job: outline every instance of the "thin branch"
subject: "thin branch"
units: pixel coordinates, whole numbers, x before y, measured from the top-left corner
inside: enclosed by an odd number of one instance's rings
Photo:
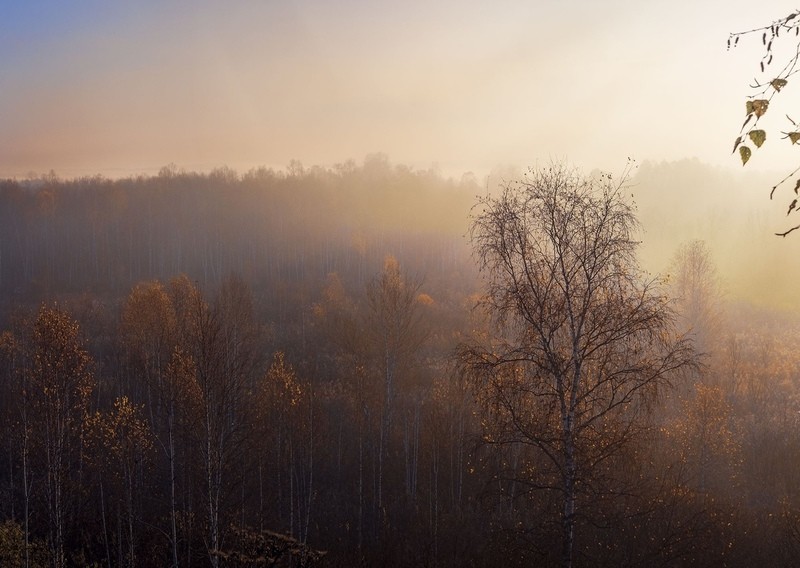
[[[796,230],[800,229],[800,225],[798,225],[782,233],[775,233],[776,236],[786,237],[789,234]]]

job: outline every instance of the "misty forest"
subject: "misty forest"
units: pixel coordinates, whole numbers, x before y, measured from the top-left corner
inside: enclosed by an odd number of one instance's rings
[[[203,175],[166,167],[155,177],[59,179],[55,174],[0,183],[0,441],[0,563],[4,566],[561,566],[790,565],[800,552],[800,362],[793,342],[799,321],[795,314],[728,297],[708,242],[681,239],[681,223],[658,229],[664,206],[657,180],[681,179],[688,196],[698,185],[731,192],[731,178],[695,161],[643,165],[624,178],[552,164],[489,185],[392,164],[383,155],[371,155],[360,164],[237,173],[224,167]],[[641,235],[664,243],[664,252],[648,249],[662,269],[654,273],[641,264]],[[748,231],[767,232],[756,214]],[[728,226],[724,208],[709,223]]]
[[[800,168],[785,176],[752,168],[782,137],[788,147],[800,142],[800,125],[770,122],[800,63],[800,11],[764,27],[730,34],[727,50],[755,38],[763,77],[754,81],[729,158],[739,167],[736,174],[698,158],[628,161],[620,173],[572,165],[567,158],[445,174],[371,152],[363,160],[307,165],[293,158],[286,167],[158,167],[128,175],[9,174],[0,169],[0,568],[800,566]],[[264,133],[293,151],[307,141],[296,110],[356,109],[372,122],[383,112],[369,94],[345,104],[346,84],[334,72],[315,77],[315,59],[292,53],[292,32],[279,39],[288,43],[273,112],[286,112],[289,131],[248,124],[253,141]],[[0,168],[20,168],[62,153],[77,169],[85,140],[68,132],[38,135],[22,113],[0,106]],[[123,90],[142,78],[125,75],[126,65],[169,83],[191,84],[191,70],[156,65],[175,56],[164,43],[123,56],[118,77]],[[231,49],[272,33],[220,18],[214,6],[196,12],[186,29],[181,9],[175,31],[205,28]],[[110,32],[53,57],[92,64],[62,74],[90,77],[104,50],[129,49]],[[149,19],[130,12],[63,13],[64,23],[48,22],[54,35],[88,33],[96,22],[116,14],[134,28]],[[446,113],[431,102],[440,94],[460,120],[468,115],[443,86],[450,80],[419,81],[432,97],[409,98],[435,130]],[[236,121],[235,104],[216,116],[202,89],[174,96],[193,116]],[[576,112],[616,152],[618,116],[602,123]],[[136,117],[121,111],[114,145],[95,138],[92,153],[109,146],[110,157]],[[298,2],[284,23],[309,25],[319,7]],[[208,65],[226,64],[220,83],[236,84],[235,61],[220,50]],[[91,89],[63,88],[64,97],[84,96],[113,80],[90,79]],[[379,76],[415,77],[401,65],[371,68]],[[311,100],[317,87],[342,95],[317,108]],[[11,90],[24,76],[3,77],[14,66],[0,60],[0,82]],[[24,51],[25,37],[0,35],[0,54],[11,44]],[[233,140],[214,134],[175,152]],[[353,70],[371,61],[357,37]],[[21,87],[10,96],[18,104],[41,101]],[[192,118],[179,112],[173,122],[193,137]],[[542,104],[526,114],[544,122],[553,104]],[[631,124],[645,95],[624,103]],[[454,86],[467,97],[481,95],[468,81]],[[530,135],[557,145],[545,126]],[[35,65],[38,53],[23,54],[15,64]],[[636,87],[649,88],[649,60]],[[271,5],[257,9],[279,18],[287,15]],[[115,114],[96,102],[101,123]],[[258,110],[245,94],[237,99],[245,110]],[[67,143],[53,154],[37,143]],[[695,126],[680,123],[681,144]],[[413,146],[430,133],[407,135]]]

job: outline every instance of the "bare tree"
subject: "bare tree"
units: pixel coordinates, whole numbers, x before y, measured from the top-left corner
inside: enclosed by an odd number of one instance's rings
[[[684,327],[693,337],[696,348],[700,351],[710,351],[718,343],[722,325],[722,292],[714,261],[704,241],[694,240],[680,246],[673,258],[671,268],[671,287],[678,304],[679,327]]]
[[[560,500],[561,565],[572,566],[577,513],[584,498],[608,496],[614,473],[608,464],[625,449],[643,425],[649,401],[674,373],[692,363],[694,355],[690,343],[674,334],[672,310],[657,281],[646,280],[636,262],[635,213],[622,197],[623,183],[615,183],[609,175],[590,179],[559,165],[530,171],[521,182],[507,184],[499,196],[479,198],[471,226],[472,245],[487,285],[482,304],[492,318],[493,335],[460,348],[461,368],[472,378],[484,412],[485,441],[511,453],[500,475],[512,481],[508,490],[544,490]]]
[[[357,535],[357,548],[360,553],[364,544],[365,522],[365,504],[367,495],[365,473],[369,444],[370,432],[377,428],[372,428],[373,414],[369,409],[379,406],[374,402],[381,399],[382,387],[369,379],[367,369],[369,357],[370,343],[363,332],[362,319],[359,318],[356,304],[348,296],[338,274],[330,273],[327,278],[322,301],[313,307],[316,320],[323,330],[325,340],[334,345],[334,359],[339,370],[346,412],[352,422],[356,437],[357,457],[357,477],[356,481],[357,501],[357,517],[354,522]],[[343,454],[343,445],[340,440],[339,454]]]
[[[386,256],[384,270],[367,284],[366,291],[368,307],[366,326],[375,351],[375,357],[382,381],[383,399],[378,455],[377,506],[379,510],[383,508],[383,489],[385,459],[388,455],[398,379],[403,371],[409,366],[409,360],[425,339],[426,335],[422,326],[417,296],[421,286],[421,281],[410,278],[403,272],[397,260],[392,256]]]
[[[207,548],[212,566],[219,566],[219,556],[215,555],[223,539],[226,519],[231,513],[227,501],[232,492],[234,480],[231,472],[242,456],[244,449],[247,391],[252,386],[257,354],[255,350],[256,331],[252,318],[252,301],[249,288],[235,276],[223,282],[214,304],[208,305],[199,290],[184,279],[172,281],[174,307],[183,336],[178,344],[185,343],[192,364],[184,370],[194,370],[194,377],[189,379],[196,393],[197,445],[202,458],[205,481],[205,504],[207,508]]]

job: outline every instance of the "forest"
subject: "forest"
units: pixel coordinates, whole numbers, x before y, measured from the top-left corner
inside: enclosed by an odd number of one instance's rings
[[[725,178],[695,163],[647,164],[627,180],[557,165],[486,183],[393,164],[378,154],[328,168],[293,163],[285,170],[186,172],[170,164],[154,176],[60,178],[55,174],[0,180],[0,567],[265,566],[791,566],[800,553],[800,362],[794,342],[800,328],[797,313],[729,294],[720,268],[732,262],[664,216],[665,198],[642,190],[655,179],[669,180],[688,192],[696,185],[728,188]],[[708,223],[726,225],[725,210],[710,196]],[[756,210],[749,231],[764,227]]]

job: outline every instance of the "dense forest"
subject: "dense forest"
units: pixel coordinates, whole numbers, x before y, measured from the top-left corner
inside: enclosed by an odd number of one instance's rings
[[[702,240],[672,241],[664,280],[637,271],[635,208],[582,195],[566,203],[585,205],[581,227],[604,227],[609,216],[589,214],[603,202],[617,208],[621,225],[603,237],[619,248],[598,268],[605,310],[627,323],[643,312],[641,328],[603,343],[602,375],[606,366],[625,365],[669,347],[651,381],[598,383],[584,401],[586,442],[570,446],[553,433],[556,409],[543,394],[526,389],[522,367],[497,375],[499,344],[490,340],[500,329],[506,342],[533,340],[504,310],[512,310],[492,276],[491,218],[509,227],[498,188],[396,165],[376,154],[357,164],[238,173],[225,168],[201,175],[166,166],[156,177],[59,179],[55,174],[0,182],[0,566],[753,566],[789,566],[800,554],[800,366],[793,340],[800,326],[797,316],[726,298],[712,251]],[[526,321],[560,341],[561,315],[572,308],[543,309]],[[668,165],[649,165],[639,179],[658,177]],[[518,285],[509,292],[525,307],[529,299]],[[597,252],[593,243],[578,259]],[[610,316],[595,325],[617,324]]]

